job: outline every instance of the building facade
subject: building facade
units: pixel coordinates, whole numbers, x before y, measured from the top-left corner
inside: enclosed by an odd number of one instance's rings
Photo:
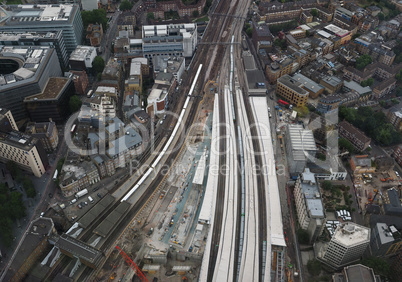
[[[4,163],[11,161],[15,162],[20,168],[31,173],[37,177],[41,177],[46,171],[46,169],[49,163],[48,160],[47,155],[42,145],[41,141],[28,135],[26,135],[16,131],[13,131],[9,133],[0,133],[0,161]]]
[[[351,142],[354,147],[359,151],[363,151],[369,146],[371,142],[371,138],[367,137],[364,133],[346,121],[343,121],[338,124],[338,127],[339,135],[344,138]]]
[[[345,223],[339,224],[325,251],[323,252],[323,256],[318,256],[318,258],[324,263],[334,269],[339,269],[346,265],[354,262],[360,259],[369,244],[370,240],[370,229],[366,227],[358,225],[352,222]]]
[[[56,52],[53,48],[45,47],[11,46],[0,47],[0,65],[4,62],[7,66],[13,65],[6,73],[0,76],[0,107],[8,108],[12,113],[17,122],[22,119],[28,117],[28,113],[23,103],[24,98],[36,94],[41,93],[46,87],[49,77],[57,77],[62,75]]]
[[[309,92],[303,88],[302,84],[288,75],[284,75],[286,76],[280,77],[277,81],[276,94],[282,97],[291,104],[297,107],[304,106],[307,102],[309,96]]]
[[[301,228],[307,231],[309,235],[309,242],[310,244],[314,243],[317,238],[321,235],[324,229],[326,221],[326,217],[325,212],[322,201],[320,192],[314,175],[309,169],[305,169],[305,171],[300,175],[295,184],[294,193],[297,214],[299,223]]]
[[[69,114],[69,107],[68,109],[69,98],[75,93],[74,84],[72,78],[54,77],[49,78],[45,88],[41,93],[35,95],[29,96],[24,99],[24,104],[32,121],[39,122],[48,122],[50,117],[55,123],[63,123]]]

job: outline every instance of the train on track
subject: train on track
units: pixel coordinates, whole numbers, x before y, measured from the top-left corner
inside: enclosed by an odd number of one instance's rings
[[[123,198],[121,202],[127,201],[137,190],[151,174],[155,169],[158,165],[163,156],[168,152],[169,148],[175,137],[181,125],[193,92],[200,73],[203,65],[200,64],[193,82],[186,99],[175,127],[170,137],[165,145],[163,149],[159,154],[159,155],[153,162],[151,166],[135,185],[129,191]]]

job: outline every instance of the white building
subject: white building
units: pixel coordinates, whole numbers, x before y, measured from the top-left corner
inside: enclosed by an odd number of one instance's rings
[[[310,172],[307,167],[297,180],[295,185],[294,192],[295,201],[297,214],[300,226],[309,233],[309,242],[312,243],[321,235],[324,229],[326,221],[326,216],[325,214],[321,196],[314,174]]]
[[[370,242],[370,229],[366,227],[358,225],[352,222],[346,222],[348,223],[339,224],[329,244],[322,247],[317,256],[318,259],[329,266],[334,269],[339,269],[344,266],[352,263],[360,259],[365,251]]]
[[[142,45],[144,57],[150,58],[156,55],[179,56],[192,57],[197,45],[197,25],[193,22],[188,24],[153,25],[145,25],[142,29]]]

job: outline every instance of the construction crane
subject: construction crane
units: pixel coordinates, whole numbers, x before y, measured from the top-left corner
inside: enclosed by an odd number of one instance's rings
[[[149,282],[143,273],[140,269],[128,256],[119,246],[116,246],[117,251],[118,250],[125,260],[134,271],[139,277],[140,278],[142,282]]]

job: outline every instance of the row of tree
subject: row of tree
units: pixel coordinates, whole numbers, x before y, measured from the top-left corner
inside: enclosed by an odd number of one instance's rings
[[[361,130],[367,135],[381,144],[386,146],[395,144],[399,144],[402,140],[402,134],[396,130],[392,124],[388,122],[386,117],[384,113],[380,111],[376,112],[370,107],[360,107],[357,109],[341,106],[339,110],[339,114],[340,120],[344,119],[352,124]]]

